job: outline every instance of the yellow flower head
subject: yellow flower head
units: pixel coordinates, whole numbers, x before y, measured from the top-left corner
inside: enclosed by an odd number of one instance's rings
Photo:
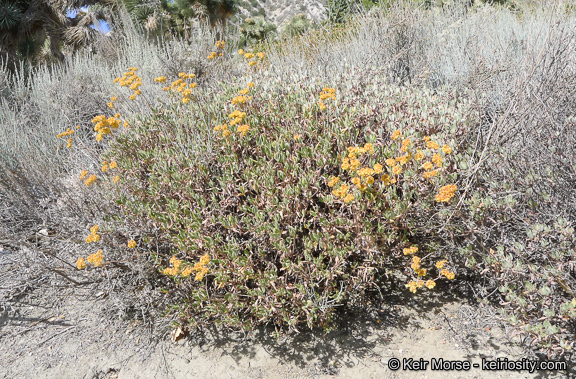
[[[366,179],[366,183],[369,184],[373,184],[374,182],[374,177],[370,176],[369,175]]]
[[[328,185],[329,187],[333,187],[334,185],[338,183],[339,179],[339,177],[335,177],[333,175],[329,181],[328,180]]]
[[[250,88],[254,87],[255,84],[252,82],[250,82],[246,85]]]
[[[391,137],[392,140],[395,140],[400,137],[401,133],[401,131],[399,130],[395,130],[397,131],[394,131]]]
[[[345,198],[344,196],[344,202],[347,203],[348,203],[354,200],[354,196],[352,194],[348,194],[348,196],[347,194]]]
[[[425,285],[429,289],[433,289],[436,285],[435,281],[432,280],[428,280]]]
[[[84,259],[80,257],[76,262],[76,265],[79,270],[81,270],[85,268],[86,264]]]
[[[299,134],[295,134],[293,138],[294,138],[295,141],[299,141],[301,139],[301,135]]]
[[[423,173],[423,177],[426,179],[429,179],[438,175],[438,171],[436,170],[431,170],[433,171],[428,171]]]
[[[396,160],[393,158],[388,158],[390,159],[386,159],[386,161],[385,161],[387,165],[391,167],[396,165]]]
[[[189,266],[182,270],[180,274],[180,275],[185,278],[192,274],[194,271],[195,270],[191,267]]]
[[[383,166],[380,164],[375,164],[373,168],[374,169],[374,173],[378,174],[382,173],[383,169]]]
[[[403,251],[404,255],[408,255],[416,253],[418,250],[418,249],[417,245],[414,245],[409,248],[404,248]]]
[[[111,161],[109,164],[109,168],[112,169],[118,168],[117,167],[117,162],[115,161]]]
[[[422,166],[422,168],[426,170],[430,170],[434,167],[432,163],[430,162],[425,162]]]
[[[131,249],[135,247],[136,247],[136,242],[134,240],[130,240],[127,244],[128,248],[132,248]]]
[[[239,51],[238,49],[238,54],[243,55],[244,55],[244,51],[245,50],[241,49]]]
[[[402,165],[406,164],[409,160],[411,157],[412,156],[408,154],[408,155],[401,156],[396,158],[396,161]]]
[[[443,159],[441,155],[437,153],[433,155],[432,160],[438,167],[441,167],[442,165]]]
[[[97,267],[101,265],[103,261],[103,252],[102,250],[98,250],[96,253],[92,254],[87,257],[87,261]]]
[[[402,170],[401,166],[397,165],[392,168],[392,170],[393,174],[398,175],[402,172]]]
[[[427,147],[431,149],[437,149],[439,148],[439,144],[433,141],[428,141],[427,143]]]
[[[435,265],[438,269],[442,269],[447,261],[448,260],[440,260],[442,261],[437,261],[435,264]]]
[[[436,195],[435,200],[438,202],[447,202],[451,200],[455,195],[455,192],[457,189],[456,185],[451,184],[451,185],[442,186],[438,194]]]
[[[198,272],[195,277],[195,280],[198,281],[202,281],[202,280],[204,276],[205,275],[201,272]]]
[[[203,255],[200,259],[200,263],[203,265],[207,265],[210,261],[210,258],[208,254]]]
[[[85,181],[85,185],[88,186],[89,186],[97,180],[97,179],[96,175],[92,175]]]
[[[446,154],[450,154],[452,151],[451,147],[447,145],[445,145],[442,147],[442,151]]]
[[[119,182],[120,178],[119,176],[114,176],[113,179],[113,183],[116,184]]]
[[[261,59],[264,58],[265,54],[266,53],[260,52],[258,54],[257,52],[257,56]]]
[[[153,80],[156,82],[164,82],[168,79],[164,76],[159,76],[161,77],[157,77]]]
[[[257,64],[256,63],[255,61],[251,61],[250,63],[249,61],[249,66],[253,66]]]
[[[317,103],[321,110],[325,110],[326,109],[326,105],[321,101],[320,101]]]
[[[80,180],[84,180],[88,173],[88,171],[87,170],[83,170],[82,172],[81,170]]]
[[[414,153],[414,159],[418,161],[422,160],[424,158],[424,154],[419,150],[415,155]]]
[[[358,177],[353,177],[351,181],[354,185],[359,186],[361,182],[361,179]]]

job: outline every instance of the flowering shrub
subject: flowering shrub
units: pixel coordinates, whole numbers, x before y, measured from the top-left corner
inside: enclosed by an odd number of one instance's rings
[[[456,185],[446,183],[457,178],[452,159],[455,133],[466,119],[462,110],[437,101],[426,93],[393,90],[375,82],[372,96],[354,96],[354,90],[346,100],[335,87],[309,88],[286,87],[276,92],[274,97],[251,81],[233,92],[227,91],[218,111],[205,107],[201,89],[193,97],[184,93],[189,75],[184,73],[166,89],[189,97],[190,101],[171,96],[176,102],[157,108],[140,123],[133,125],[124,133],[115,135],[105,161],[114,163],[124,189],[117,200],[128,216],[151,224],[163,232],[157,238],[147,237],[149,243],[169,242],[174,249],[170,257],[158,257],[159,271],[173,279],[179,288],[187,293],[188,301],[179,305],[182,324],[197,325],[212,322],[249,329],[262,322],[297,330],[301,325],[329,327],[338,308],[367,300],[373,290],[380,285],[387,271],[395,270],[406,277],[408,289],[413,292],[422,287],[433,289],[439,279],[454,279],[455,273],[444,267],[449,262],[437,253],[410,241],[410,223],[419,222],[414,216],[435,212],[456,196]],[[193,153],[178,148],[174,142],[191,133],[204,142]],[[265,56],[239,51],[250,63]],[[183,107],[188,107],[186,125],[175,121],[182,117]],[[446,126],[436,124],[436,117],[442,117]],[[158,76],[155,81],[161,83],[169,79]],[[415,256],[420,250],[427,258]]]

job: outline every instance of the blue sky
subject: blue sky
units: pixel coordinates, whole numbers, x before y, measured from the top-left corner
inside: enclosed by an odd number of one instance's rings
[[[90,26],[94,29],[99,30],[103,33],[106,33],[111,30],[110,26],[109,25],[106,21],[100,20],[98,26],[94,25]],[[78,12],[78,10],[69,10],[67,13],[67,17],[74,18],[75,18]],[[87,7],[83,7],[79,9],[86,12],[87,8]]]

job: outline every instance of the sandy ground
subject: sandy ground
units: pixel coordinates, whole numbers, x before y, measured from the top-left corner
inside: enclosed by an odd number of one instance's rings
[[[454,378],[512,378],[567,377],[575,372],[484,371],[480,368],[472,368],[468,371],[432,371],[429,364],[427,371],[391,370],[388,366],[389,360],[420,359],[468,360],[480,364],[483,359],[493,360],[500,358],[518,360],[531,357],[503,327],[493,307],[469,304],[464,298],[458,297],[449,288],[417,296],[401,292],[386,300],[388,304],[373,308],[369,313],[351,315],[345,320],[340,321],[336,330],[326,334],[321,331],[306,331],[275,340],[270,330],[260,329],[248,336],[213,329],[187,336],[175,342],[171,342],[169,321],[154,321],[137,311],[116,312],[118,298],[113,295],[115,291],[132,291],[135,297],[143,296],[144,287],[121,286],[113,280],[113,271],[106,280],[78,286],[56,276],[28,281],[33,284],[25,288],[14,286],[5,291],[6,280],[0,298],[0,378],[442,378],[448,375]],[[14,271],[13,254],[0,254],[0,274],[5,280]]]

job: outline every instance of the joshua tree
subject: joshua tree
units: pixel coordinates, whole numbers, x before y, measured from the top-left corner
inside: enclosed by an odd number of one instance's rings
[[[10,57],[11,59],[22,58],[33,62],[37,61],[43,48],[47,47],[51,56],[61,61],[65,60],[61,48],[65,45],[70,45],[75,48],[93,40],[97,31],[89,27],[101,19],[109,19],[111,0],[0,0],[0,56]],[[77,10],[83,7],[88,7],[86,11],[81,11],[74,17],[68,17],[68,11]]]

